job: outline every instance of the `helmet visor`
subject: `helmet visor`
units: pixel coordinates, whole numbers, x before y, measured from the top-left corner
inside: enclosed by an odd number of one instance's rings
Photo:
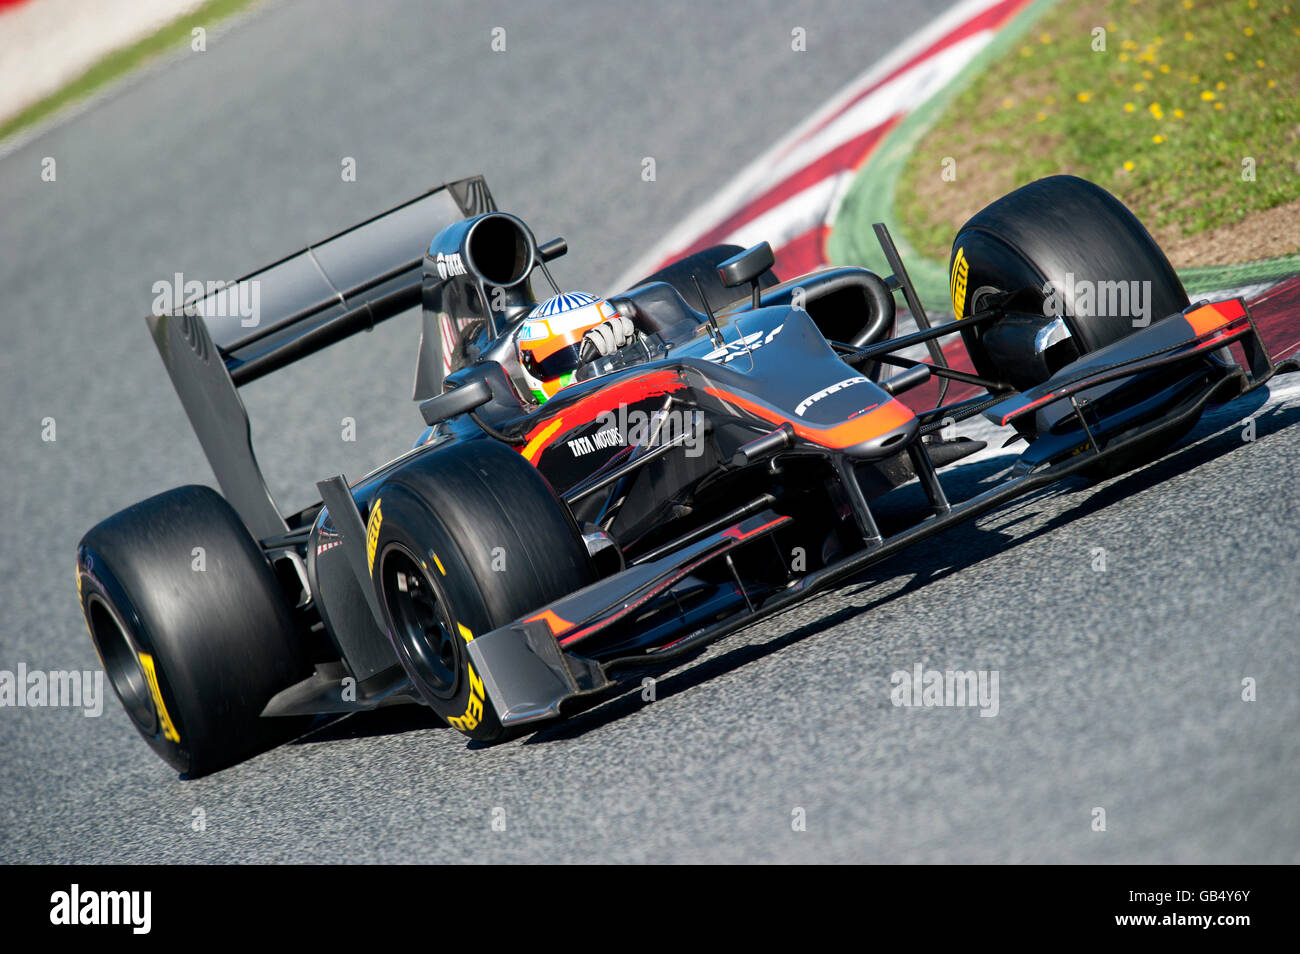
[[[578,367],[580,344],[570,344],[562,347],[543,358],[538,358],[533,350],[520,349],[520,363],[531,377],[544,382],[556,379],[573,371]]]

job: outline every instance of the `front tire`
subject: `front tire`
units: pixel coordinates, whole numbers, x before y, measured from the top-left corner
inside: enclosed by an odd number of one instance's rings
[[[1158,244],[1129,209],[1103,188],[1077,177],[1060,175],[1034,181],[995,201],[971,218],[957,234],[950,259],[950,285],[957,319],[978,312],[992,295],[1014,293],[1009,307],[1017,313],[962,330],[963,340],[979,375],[1006,382],[1022,392],[1041,384],[1077,358],[1131,335],[1149,323],[1184,310],[1190,302],[1180,280]],[[1082,470],[1084,477],[1103,480],[1158,457],[1191,430],[1196,421],[1153,434],[1126,453]],[[1057,316],[1070,333],[1066,339],[1044,348],[1037,342],[1050,339]],[[1023,436],[1033,438],[1031,418],[1018,425]],[[1135,308],[1139,300],[1145,315]]]
[[[590,583],[594,578],[588,554],[569,511],[540,473],[515,452],[492,440],[472,440],[420,456],[391,475],[378,492],[367,516],[367,541],[371,575],[398,658],[424,701],[451,726],[477,742],[494,742],[504,736],[503,727],[468,656],[468,644],[474,639]]]
[[[950,282],[955,314],[958,320],[980,310],[986,300],[997,293],[1017,293],[1012,306],[1020,315],[962,329],[964,341],[978,374],[1007,382],[1022,391],[1042,383],[1062,364],[1135,333],[1135,317],[1158,320],[1188,307],[1188,296],[1163,251],[1130,210],[1104,189],[1078,177],[1059,175],[1034,181],[996,200],[972,217],[955,237],[950,258]],[[1059,313],[1070,331],[1069,346],[1055,358],[1034,352],[1035,335]],[[1145,316],[1135,314],[1135,302],[1125,290],[1123,301],[1129,306],[1113,313],[1096,307],[1103,291],[1119,292],[1119,284],[1142,291]]]
[[[136,728],[157,755],[185,776],[196,777],[218,770],[301,733],[309,719],[260,719],[260,712],[273,695],[309,674],[311,668],[272,568],[230,505],[218,493],[204,486],[184,486],[150,498],[101,522],[84,536],[78,549],[77,580],[82,608],[92,640],[110,682]]]

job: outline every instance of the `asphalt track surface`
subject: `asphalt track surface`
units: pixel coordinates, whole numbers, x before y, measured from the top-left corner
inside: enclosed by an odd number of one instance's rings
[[[1247,399],[1213,414],[1166,460],[1096,487],[1072,481],[930,541],[833,593],[734,636],[659,681],[654,703],[634,691],[524,740],[478,749],[414,709],[356,717],[210,778],[183,782],[149,753],[112,697],[100,719],[65,709],[0,709],[0,860],[49,862],[266,861],[1300,861],[1297,540],[1300,401]],[[0,161],[4,529],[0,560],[0,668],[97,668],[76,604],[72,563],[79,534],[105,515],[168,486],[212,480],[144,329],[152,282],[172,276],[229,278],[444,180],[483,171],[501,203],[574,249],[555,269],[564,286],[594,290],[764,147],[945,4],[844,3],[460,5],[435,15],[427,3],[275,2],[211,39],[206,54],[183,54]],[[305,504],[315,478],[341,470],[354,477],[409,445],[420,424],[408,397],[416,328],[395,321],[357,344],[319,355],[244,391],[266,470],[281,504]],[[892,706],[890,673],[923,667],[1000,672],[1000,712]],[[1011,459],[993,453],[953,474],[956,497],[995,477]],[[507,52],[488,51],[491,27],[507,27]],[[808,29],[808,54],[790,52],[792,27]],[[57,158],[57,182],[40,182],[41,157]],[[358,182],[341,182],[341,157],[357,158]],[[656,157],[658,181],[641,181],[642,156]],[[1239,421],[1255,413],[1257,440],[1242,441]],[[1240,700],[1244,677],[1257,680],[1258,702]],[[356,418],[357,441],[341,441],[341,419]],[[42,418],[55,417],[57,441],[41,441]],[[1096,807],[1106,810],[1106,832],[1091,828]],[[493,808],[504,809],[506,831],[492,830]],[[195,808],[206,812],[206,831],[191,828]]]

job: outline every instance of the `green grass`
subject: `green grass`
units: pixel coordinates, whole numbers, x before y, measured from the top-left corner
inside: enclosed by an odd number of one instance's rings
[[[201,26],[210,31],[217,22],[251,5],[256,0],[210,0],[195,11],[172,22],[127,47],[108,53],[85,72],[61,88],[0,123],[0,140],[32,126],[88,96],[152,58],[191,41],[193,28]]]
[[[894,199],[909,242],[927,256],[944,261],[954,232],[973,210],[1027,181],[1064,171],[1093,180],[1121,197],[1163,242],[1184,238],[1300,198],[1300,15],[1286,2],[1263,0],[1064,0],[1046,12],[1014,48],[958,93],[936,124],[921,138],[905,164]],[[937,188],[941,158],[956,158],[957,181]],[[1094,28],[1104,27],[1106,51],[1094,51]],[[1254,182],[1242,178],[1245,159],[1253,160]],[[943,201],[955,185],[962,201]]]

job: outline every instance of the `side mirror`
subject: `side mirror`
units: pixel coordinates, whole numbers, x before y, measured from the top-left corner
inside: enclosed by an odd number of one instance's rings
[[[541,244],[537,248],[538,259],[542,262],[548,262],[562,256],[567,253],[568,249],[567,241],[560,236]]]
[[[486,379],[480,378],[444,392],[421,403],[419,409],[426,424],[432,426],[452,417],[472,411],[491,400],[493,395],[490,385]]]
[[[758,308],[760,288],[758,278],[775,264],[774,253],[769,243],[764,241],[724,261],[717,266],[717,274],[725,287],[736,287],[749,282],[753,287],[752,306]]]
[[[719,278],[726,287],[735,287],[756,280],[761,274],[774,266],[775,262],[773,250],[768,242],[764,241],[720,263],[717,268]]]

